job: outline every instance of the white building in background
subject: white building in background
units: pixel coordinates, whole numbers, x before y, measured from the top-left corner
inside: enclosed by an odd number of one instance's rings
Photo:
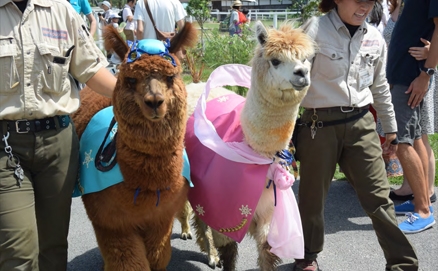
[[[263,9],[276,10],[274,9],[284,10],[291,7],[294,0],[241,0],[243,7],[250,9]],[[235,1],[229,0],[212,0],[212,9],[216,9],[220,11],[229,11],[231,4]],[[190,0],[180,0],[181,3],[188,3]]]
[[[245,7],[249,9],[253,9],[276,10],[276,9],[280,10],[284,10],[288,8],[291,8],[292,4],[295,1],[291,0],[241,0],[243,7]],[[234,1],[228,0],[212,0],[212,9],[217,9],[221,11],[227,11],[230,7]]]

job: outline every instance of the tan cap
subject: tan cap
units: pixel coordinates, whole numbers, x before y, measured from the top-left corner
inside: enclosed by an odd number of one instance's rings
[[[233,2],[231,6],[231,7],[238,6],[242,6],[242,2],[238,0],[237,0]]]

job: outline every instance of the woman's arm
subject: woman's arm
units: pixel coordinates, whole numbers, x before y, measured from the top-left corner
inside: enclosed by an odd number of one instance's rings
[[[101,67],[94,76],[89,79],[86,83],[92,90],[100,94],[111,98],[117,81],[116,77],[106,69],[107,68]]]

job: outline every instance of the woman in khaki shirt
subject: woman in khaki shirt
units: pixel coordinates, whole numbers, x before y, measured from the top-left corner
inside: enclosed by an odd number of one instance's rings
[[[67,236],[69,228],[71,196],[77,175],[78,163],[78,138],[68,116],[79,108],[79,92],[74,78],[102,94],[110,97],[114,88],[116,80],[105,68],[107,64],[105,58],[95,45],[84,22],[66,0],[0,0],[0,139],[0,211],[0,271],[26,270],[31,271],[61,271],[67,269]]]
[[[363,208],[370,218],[387,262],[385,270],[418,270],[417,256],[411,245],[396,223],[393,202],[388,198],[389,186],[381,152],[394,153],[397,148],[395,115],[391,101],[391,97],[385,74],[386,45],[379,31],[365,22],[366,17],[373,7],[375,1],[361,0],[322,0],[319,5],[320,11],[328,13],[319,18],[313,18],[304,25],[305,32],[312,36],[320,49],[312,60],[311,85],[306,96],[301,105],[305,108],[297,133],[296,156],[300,163],[299,207],[302,221],[305,245],[305,259],[297,259],[293,270],[299,271],[303,270],[310,271],[319,270],[317,255],[323,250],[324,236],[324,204],[337,164],[341,166],[348,180],[355,190]],[[376,110],[386,134],[386,142],[381,146],[375,127],[374,118],[368,110],[371,103]],[[355,270],[353,258],[349,270]]]

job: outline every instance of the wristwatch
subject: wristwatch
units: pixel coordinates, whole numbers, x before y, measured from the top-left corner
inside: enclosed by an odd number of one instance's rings
[[[436,73],[437,73],[436,69],[431,68],[427,68],[423,67],[422,69],[421,67],[421,71],[424,71],[427,75],[432,76]]]

